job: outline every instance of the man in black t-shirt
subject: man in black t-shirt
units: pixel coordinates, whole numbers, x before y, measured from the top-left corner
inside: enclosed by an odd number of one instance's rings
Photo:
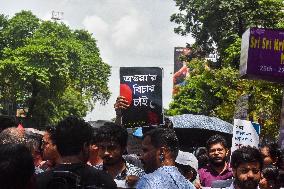
[[[40,189],[75,188],[105,188],[109,189],[116,188],[116,185],[111,176],[106,173],[102,171],[97,170],[90,166],[86,164],[88,158],[89,152],[89,143],[91,139],[92,133],[92,129],[90,125],[83,120],[75,117],[68,117],[62,121],[58,123],[55,133],[55,142],[59,153],[61,157],[61,162],[52,169],[41,174],[37,175],[37,188]]]
[[[61,164],[57,165],[54,169],[45,172],[37,176],[37,185],[38,189],[56,189],[61,187],[59,186],[68,186],[67,188],[94,188],[98,189],[103,188],[116,188],[116,185],[110,175],[102,171],[97,170],[90,166],[86,164],[78,163],[72,164]]]

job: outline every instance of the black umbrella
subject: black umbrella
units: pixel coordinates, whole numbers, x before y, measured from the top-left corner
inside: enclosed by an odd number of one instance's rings
[[[233,131],[233,125],[216,117],[211,117],[202,115],[182,114],[184,115],[170,116],[169,118],[173,123],[174,130],[175,130],[180,142],[181,149],[185,150],[189,150],[195,147],[206,146],[206,142],[212,135],[219,134],[225,137],[227,141],[229,146],[231,146],[232,135]]]

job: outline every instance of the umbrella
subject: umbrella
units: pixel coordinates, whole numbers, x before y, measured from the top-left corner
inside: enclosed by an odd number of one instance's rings
[[[176,128],[193,128],[204,129],[208,130],[217,131],[225,133],[232,134],[233,132],[233,125],[216,117],[211,117],[203,115],[183,114],[184,115],[170,116],[169,118],[173,123],[173,127]]]
[[[142,128],[143,127],[140,127],[138,128],[134,131],[132,135],[136,137],[141,138],[143,137]]]
[[[170,116],[169,119],[173,122],[173,126],[180,141],[181,148],[187,150],[190,148],[195,147],[206,146],[206,141],[213,135],[218,134],[224,136],[227,141],[229,146],[231,145],[231,142],[233,130],[233,125],[227,122],[215,117],[211,117],[203,115],[183,114],[184,115]]]

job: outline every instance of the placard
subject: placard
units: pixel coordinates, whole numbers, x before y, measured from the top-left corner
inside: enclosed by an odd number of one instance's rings
[[[162,69],[157,67],[120,67],[120,95],[125,97],[128,100],[130,107],[122,112],[122,125],[129,128],[131,127],[148,126],[163,124],[162,97]]]
[[[240,148],[242,146],[250,146],[258,148],[259,140],[260,129],[260,125],[257,123],[252,122],[250,121],[238,119],[234,119],[233,136],[232,141],[232,145],[231,152],[235,151],[235,150]]]

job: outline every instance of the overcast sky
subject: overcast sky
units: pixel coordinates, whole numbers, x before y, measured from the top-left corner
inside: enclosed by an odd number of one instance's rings
[[[174,57],[174,47],[179,46],[185,46],[186,43],[193,43],[193,39],[189,36],[183,37],[176,34],[172,31],[176,25],[170,22],[170,15],[177,11],[174,0],[0,0],[0,13],[11,16],[22,10],[30,10],[38,17],[45,20],[50,20],[53,11],[63,12],[63,21],[73,29],[85,29],[92,33],[96,40],[103,60],[107,63],[112,66],[112,74],[110,78],[109,87],[112,95],[106,106],[97,105],[94,111],[87,115],[86,120],[105,120],[115,118],[115,113],[113,106],[115,100],[119,93],[119,67],[126,66],[142,66],[161,67],[164,69],[163,88],[163,105],[166,109],[171,101],[172,83],[172,77]]]

